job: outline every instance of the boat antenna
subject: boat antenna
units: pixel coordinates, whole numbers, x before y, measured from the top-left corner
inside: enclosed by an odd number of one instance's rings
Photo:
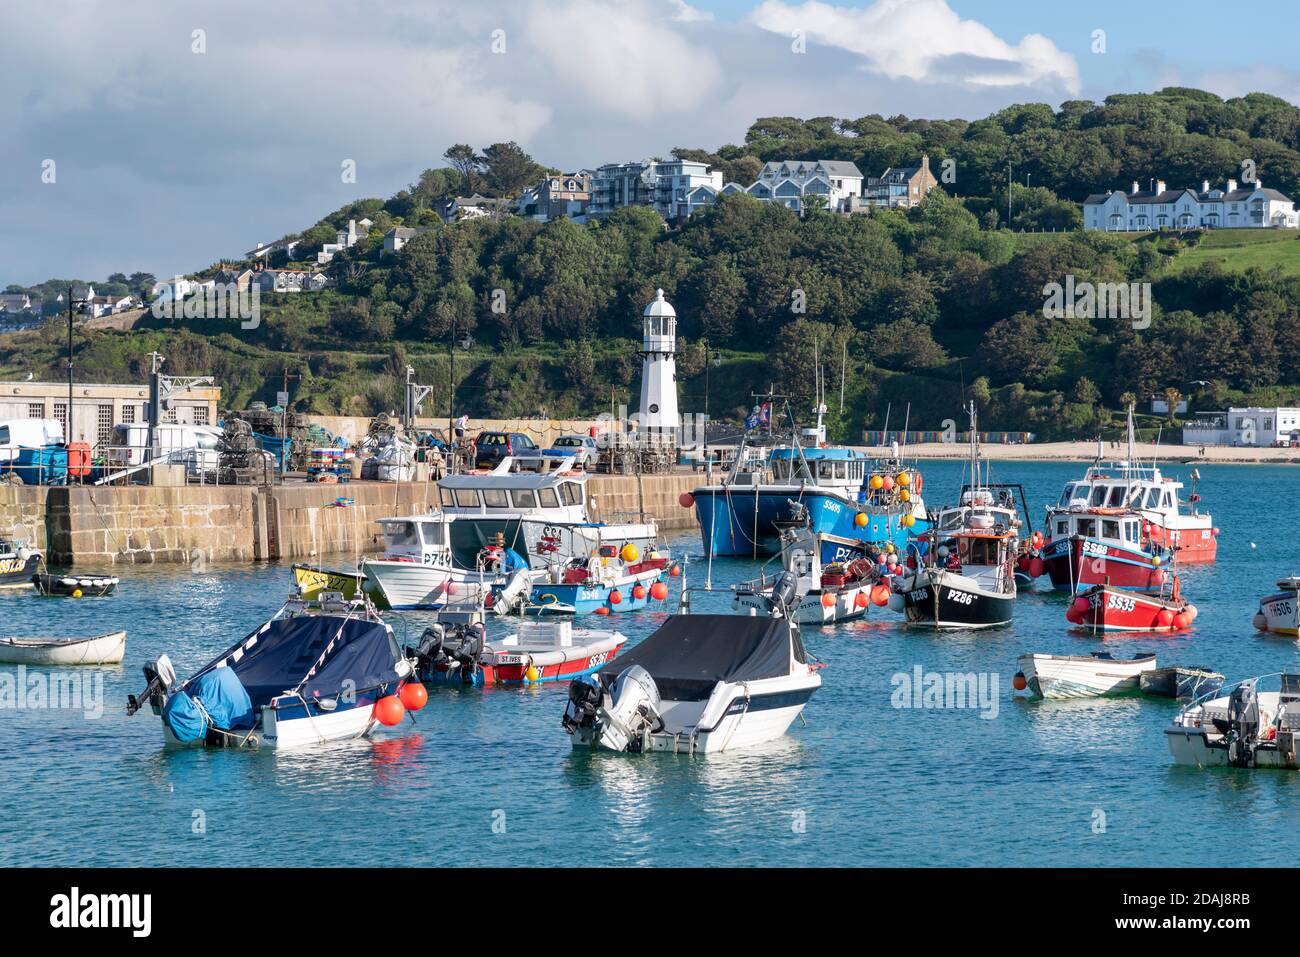
[[[904,428],[902,432],[902,441],[900,444],[900,449],[905,450],[907,443],[908,430],[910,425],[910,401],[906,404]],[[906,451],[900,451],[899,457],[900,463]]]
[[[884,422],[884,429],[882,433],[882,439],[880,443],[882,447],[888,445],[888,435],[890,415],[892,410],[892,402],[888,402],[886,414]]]

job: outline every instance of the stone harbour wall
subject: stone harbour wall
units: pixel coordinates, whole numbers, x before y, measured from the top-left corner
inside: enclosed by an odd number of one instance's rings
[[[5,485],[0,485],[0,538],[24,542],[31,547],[44,551],[48,548],[45,498],[47,490],[39,487]]]

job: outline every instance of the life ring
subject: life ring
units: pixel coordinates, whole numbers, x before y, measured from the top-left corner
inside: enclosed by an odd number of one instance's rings
[[[921,472],[918,470],[914,472],[913,489],[918,496],[923,492],[923,480]]]

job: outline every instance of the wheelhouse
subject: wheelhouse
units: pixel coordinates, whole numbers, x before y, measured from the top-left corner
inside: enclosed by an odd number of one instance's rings
[[[1078,537],[1102,541],[1108,544],[1134,549],[1142,546],[1142,516],[1134,511],[1119,515],[1107,515],[1094,512],[1078,512],[1074,513],[1058,513],[1050,519],[1050,530],[1052,537],[1056,539]]]

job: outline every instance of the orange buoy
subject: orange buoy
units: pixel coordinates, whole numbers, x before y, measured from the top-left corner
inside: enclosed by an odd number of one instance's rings
[[[610,614],[610,609],[606,606],[601,606],[595,609],[594,613],[598,615],[606,616]]]
[[[670,577],[679,577],[681,573],[680,565],[674,564],[669,568],[669,573]]]
[[[632,592],[634,600],[640,601],[645,599],[647,595],[647,591],[643,585],[638,584],[634,587]]]
[[[614,589],[609,593],[608,600],[611,605],[616,605],[621,604],[623,598],[621,593],[618,589]]]
[[[660,581],[653,584],[650,589],[650,594],[652,598],[662,601],[668,597],[668,587],[665,583]]]
[[[1173,625],[1175,618],[1174,614],[1168,609],[1161,609],[1157,615],[1157,622],[1160,627],[1167,628]]]
[[[1013,676],[1013,688],[1018,691],[1022,691],[1026,689],[1027,685],[1027,679],[1023,672],[1019,671]]]
[[[869,518],[866,513],[858,512],[854,518],[854,523],[856,527],[863,528],[867,526],[869,521]]]
[[[679,503],[681,507],[689,509],[695,504],[695,499],[692,493],[688,492],[684,492],[679,495]]]
[[[1029,567],[1029,574],[1034,578],[1040,577],[1045,572],[1044,563],[1042,557],[1036,556],[1030,560]]]
[[[888,604],[891,591],[890,586],[883,584],[876,584],[871,591],[871,602],[880,608]]]
[[[860,609],[864,609],[868,607],[869,601],[867,594],[863,591],[859,591],[854,600],[856,608]]]
[[[836,596],[830,592],[824,592],[821,597],[821,602],[824,608],[832,608],[836,603]]]
[[[1072,605],[1075,610],[1082,615],[1087,613],[1091,606],[1091,604],[1088,598],[1081,596],[1075,599]]]
[[[399,693],[400,702],[408,711],[417,711],[423,708],[428,700],[428,694],[422,682],[414,680],[403,685]]]
[[[1189,627],[1191,623],[1191,616],[1184,610],[1173,617],[1174,626],[1179,630],[1183,630]]]
[[[388,695],[379,699],[374,706],[374,715],[379,722],[387,726],[394,726],[401,722],[405,714],[405,708],[400,698],[396,695]]]

